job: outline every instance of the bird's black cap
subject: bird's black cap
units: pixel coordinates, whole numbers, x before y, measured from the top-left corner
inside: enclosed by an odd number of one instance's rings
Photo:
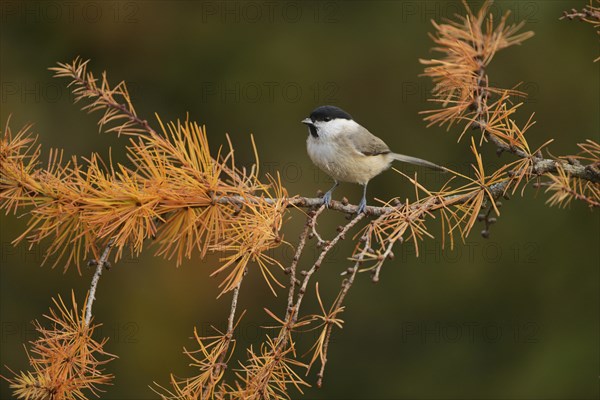
[[[341,109],[335,106],[326,105],[318,107],[311,112],[310,117],[311,121],[327,121],[333,119],[344,119],[351,120],[352,118],[348,113]]]

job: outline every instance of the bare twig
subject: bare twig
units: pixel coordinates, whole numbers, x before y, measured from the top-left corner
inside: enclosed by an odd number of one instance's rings
[[[380,278],[380,272],[385,260],[391,257],[392,253],[392,249],[396,242],[400,242],[401,245],[404,241],[404,238],[401,236],[394,240],[390,240],[390,242],[387,246],[383,254],[380,256],[381,260],[377,264],[373,272],[372,279],[371,277],[373,283],[378,283]]]
[[[228,320],[227,335],[232,336],[234,328],[234,324],[235,316],[237,305],[240,289],[243,279],[243,277],[238,283],[233,292],[230,310]],[[248,270],[244,271],[244,277],[247,271]]]
[[[309,235],[309,231],[313,225],[313,221],[317,218],[318,214],[314,211],[310,210],[303,230],[300,236],[299,242],[290,267],[286,270],[290,275],[290,285],[288,293],[288,314],[292,312],[293,303],[295,290],[294,290],[297,282],[296,273],[296,268],[305,246],[307,239]]]
[[[594,24],[600,24],[600,7],[593,6],[590,0],[590,4],[585,6],[582,10],[578,10],[573,8],[569,11],[563,11],[563,15],[559,18],[560,20],[567,19],[572,20],[576,19],[582,21],[588,22]],[[597,0],[595,1],[600,4]]]
[[[243,276],[236,286],[233,291],[229,315],[228,320],[227,331],[224,337],[224,343],[222,349],[211,373],[211,383],[206,385],[204,389],[202,398],[208,399],[215,381],[219,376],[221,372],[226,366],[225,358],[226,358],[231,343],[233,339],[233,335],[235,327],[235,317],[239,295],[239,294],[243,279]],[[245,276],[247,272],[247,268],[242,275]]]
[[[350,267],[346,272],[349,276],[342,281],[340,293],[332,309],[336,310],[341,309],[345,298],[353,283],[359,268],[363,261],[368,248],[370,247],[370,243],[367,242],[358,257],[353,267]],[[321,367],[317,375],[317,387],[321,388],[323,379],[325,367],[327,362],[327,356],[332,330],[334,325],[331,323],[327,325],[325,339],[323,343],[322,358],[322,362]],[[369,240],[366,237],[365,240]]]
[[[314,216],[310,221],[311,235],[317,238],[318,245],[320,245],[325,242],[324,241],[316,229],[317,219],[320,214],[327,208],[325,204],[322,204],[316,211]]]
[[[365,212],[357,215],[347,224],[343,227],[335,238],[326,243],[314,264],[308,271],[303,271],[304,278],[298,291],[295,304],[292,302],[293,306],[288,305],[285,320],[278,337],[277,344],[274,351],[281,351],[288,343],[288,338],[298,318],[300,307],[309,281],[312,276],[320,267],[324,259],[329,252],[338,242],[344,238],[347,232],[361,220],[366,216]],[[307,224],[310,228],[312,221],[308,221]],[[291,286],[290,292],[294,289]],[[312,218],[316,218],[315,214]],[[288,303],[290,299],[288,296]]]
[[[92,306],[95,300],[95,295],[97,288],[98,283],[103,270],[107,263],[114,240],[115,239],[110,239],[104,250],[102,255],[99,260],[96,260],[96,269],[91,282],[88,298],[86,303],[85,318],[85,324],[89,326],[92,316]]]
[[[334,238],[326,243],[314,264],[312,266],[309,270],[305,272],[305,276],[303,280],[297,296],[294,315],[294,321],[297,320],[300,307],[309,281],[312,276],[320,267],[327,254],[339,241],[343,239],[350,229],[356,225],[361,220],[365,217],[364,212],[355,216],[350,222],[346,224]]]

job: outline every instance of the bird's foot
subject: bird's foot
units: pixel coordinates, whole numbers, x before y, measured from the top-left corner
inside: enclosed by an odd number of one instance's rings
[[[358,214],[362,213],[366,213],[366,211],[367,203],[366,198],[363,197],[360,202],[358,206],[357,213]]]
[[[323,197],[323,203],[328,209],[332,199],[332,191],[329,191],[325,193]]]

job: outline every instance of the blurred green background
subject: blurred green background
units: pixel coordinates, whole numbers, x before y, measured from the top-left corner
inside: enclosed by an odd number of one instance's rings
[[[67,155],[87,156],[94,151],[123,161],[126,139],[97,133],[97,116],[79,112],[63,81],[52,79],[48,67],[77,57],[92,58],[91,69],[98,74],[106,68],[113,83],[126,79],[139,114],[155,123],[154,111],[164,120],[189,117],[207,126],[211,146],[217,149],[230,133],[241,165],[253,161],[249,133],[255,134],[263,172],[280,171],[289,193],[308,195],[329,187],[330,181],[314,169],[305,153],[306,128],[298,122],[319,104],[334,104],[344,108],[397,151],[469,172],[468,140],[456,144],[457,130],[427,129],[417,113],[429,107],[426,100],[432,82],[418,76],[423,70],[417,59],[431,57],[431,22],[463,11],[457,1],[351,1],[301,2],[131,1],[35,2],[3,1],[0,27],[1,125],[10,115],[13,131],[31,121],[46,152],[50,147],[64,148]],[[359,276],[347,299],[344,330],[334,332],[323,389],[307,388],[305,398],[484,399],[590,399],[599,397],[599,234],[599,216],[577,202],[565,210],[547,208],[544,193],[527,190],[524,196],[506,202],[489,240],[481,239],[478,225],[465,244],[442,252],[439,238],[422,243],[420,259],[409,245],[396,250],[396,259],[384,266],[380,283],[372,284],[367,273]],[[117,377],[102,399],[157,399],[147,386],[154,381],[166,384],[170,372],[185,377],[192,372],[180,350],[190,344],[194,325],[206,334],[210,325],[224,328],[229,296],[216,300],[218,279],[208,277],[218,264],[216,259],[186,261],[181,267],[154,256],[151,247],[138,259],[125,259],[102,276],[94,309],[96,321],[104,323],[101,333],[111,338],[106,349],[120,357],[107,367]],[[512,9],[511,21],[523,20],[536,35],[521,46],[500,52],[489,69],[491,85],[507,88],[523,81],[521,88],[530,94],[516,117],[523,123],[533,111],[537,122],[528,137],[534,147],[553,137],[552,154],[575,154],[577,143],[599,136],[599,87],[598,38],[591,26],[558,20],[563,10],[583,7],[588,0],[573,1],[499,1],[492,6],[496,15]],[[1,215],[1,363],[17,370],[28,368],[22,344],[36,337],[30,321],[43,315],[57,294],[68,297],[72,289],[83,300],[92,272],[39,267],[44,248],[12,247],[11,242],[24,228],[27,219]],[[260,326],[271,324],[262,307],[283,314],[283,289],[275,299],[255,269],[244,283],[240,308],[248,310],[238,330],[236,356],[245,359],[244,348],[264,338]],[[325,303],[332,303],[353,244],[347,239],[317,275]],[[405,179],[391,171],[371,182],[369,199],[414,195]],[[303,219],[292,211],[284,237],[294,244]],[[330,214],[320,222],[324,235],[332,235],[344,216]],[[481,150],[490,170],[513,157],[497,158],[489,145]],[[361,188],[343,184],[335,194],[358,201]],[[317,310],[312,284],[304,312]],[[431,188],[439,187],[441,179],[427,175],[421,178]],[[274,254],[289,262],[292,250],[281,247]],[[2,399],[11,397],[5,381],[0,381]],[[308,349],[313,333],[300,340],[300,349]],[[315,251],[309,250],[302,266],[307,267]],[[432,232],[438,233],[438,221],[432,221]]]

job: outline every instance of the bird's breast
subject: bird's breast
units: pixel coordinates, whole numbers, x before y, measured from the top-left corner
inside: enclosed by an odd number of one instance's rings
[[[309,136],[307,140],[307,151],[310,158],[314,164],[335,180],[342,182],[348,182],[364,184],[383,171],[389,168],[391,161],[387,155],[366,156],[355,150],[351,144],[337,141],[320,137],[316,138]]]

